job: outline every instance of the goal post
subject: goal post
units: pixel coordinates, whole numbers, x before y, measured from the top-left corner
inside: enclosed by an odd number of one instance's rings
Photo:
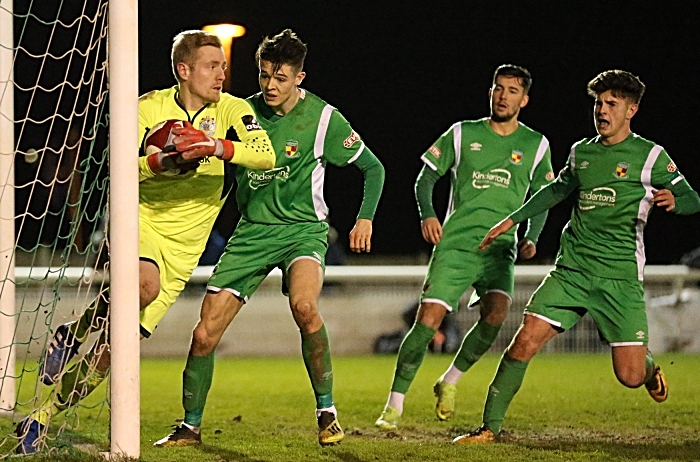
[[[139,333],[138,184],[138,161],[134,152],[138,144],[138,79],[134,78],[138,73],[138,41],[137,0],[111,0],[109,7],[109,38],[110,126],[110,286],[111,381],[111,453],[138,459],[140,448]]]
[[[14,219],[15,215],[14,174],[13,164],[15,147],[14,142],[14,96],[12,64],[13,60],[13,1],[3,1],[0,5],[0,209],[0,282],[0,334],[0,414],[11,415],[15,405],[15,354],[13,346],[13,340],[16,322],[14,274],[14,246],[15,240]]]
[[[15,452],[60,454],[72,445],[66,429],[92,437],[91,447],[113,458],[138,458],[140,453],[138,199],[138,51],[137,0],[81,0],[74,2],[23,2],[0,0],[0,460]],[[85,314],[93,313],[109,279],[111,298],[109,324],[94,324],[94,313],[80,334],[66,336],[69,328],[83,328],[81,323],[68,326]],[[65,351],[77,352],[77,357],[62,368],[66,374],[46,373],[48,352],[56,350],[54,340],[63,338]],[[105,338],[108,328],[111,347],[110,386],[91,394],[107,373],[92,349]]]

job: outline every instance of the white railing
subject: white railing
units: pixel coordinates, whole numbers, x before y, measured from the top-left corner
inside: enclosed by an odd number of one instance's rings
[[[349,281],[391,283],[403,283],[423,282],[428,266],[420,265],[373,265],[371,266],[327,266],[324,279],[327,282],[345,282]],[[55,282],[60,276],[66,283],[75,283],[92,280],[101,281],[105,274],[85,268],[16,267],[15,272],[15,280],[18,284],[27,282],[32,283]],[[682,287],[685,283],[693,281],[700,281],[700,270],[690,268],[683,265],[648,265],[645,269],[645,281],[649,283],[673,283],[675,287]],[[516,265],[515,270],[516,281],[532,282],[542,280],[553,267],[549,265]],[[190,279],[190,283],[203,284],[207,282],[214,268],[213,266],[200,266],[195,269]],[[274,281],[280,280],[282,275],[280,269],[275,269],[269,274],[268,279]]]

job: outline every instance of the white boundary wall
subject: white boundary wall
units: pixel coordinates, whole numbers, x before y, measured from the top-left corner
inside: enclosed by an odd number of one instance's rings
[[[423,266],[329,266],[326,271],[325,284],[319,303],[319,307],[330,333],[333,352],[338,355],[358,355],[371,353],[374,341],[379,335],[407,328],[400,317],[403,311],[417,302],[427,267]],[[647,266],[645,282],[652,351],[657,352],[682,350],[700,352],[700,337],[696,335],[700,328],[700,292],[697,288],[700,272],[683,266]],[[281,272],[273,271],[228,329],[217,351],[217,356],[242,356],[297,355],[300,351],[298,331],[291,316],[286,299],[281,293]],[[184,292],[150,338],[141,342],[142,357],[172,357],[184,359],[187,354],[192,329],[197,321],[206,283],[214,267],[198,267]],[[551,268],[551,266],[516,266],[516,291],[512,310],[492,351],[502,351],[519,325],[524,304]],[[608,348],[599,340],[591,319],[586,316],[571,332],[558,336],[547,347],[545,351],[605,352]],[[456,318],[464,333],[478,317],[477,311],[466,309],[467,293]],[[54,321],[57,325],[75,317],[70,306],[61,306]],[[101,277],[73,268],[65,274],[73,284],[81,278]],[[48,273],[48,268],[34,268],[31,277],[40,278]],[[30,276],[25,268],[17,268],[18,280]],[[61,303],[71,304],[71,298],[66,294]]]

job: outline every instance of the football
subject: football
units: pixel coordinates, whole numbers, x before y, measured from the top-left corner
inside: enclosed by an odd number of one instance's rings
[[[156,154],[160,152],[167,153],[172,153],[169,155],[177,157],[180,156],[173,143],[175,136],[171,131],[176,128],[183,128],[185,123],[181,120],[170,119],[154,125],[148,132],[144,140],[144,151],[146,155]],[[180,164],[180,168],[168,170],[162,174],[166,176],[174,176],[183,175],[196,170],[199,165],[199,161],[195,160],[181,163],[175,158],[176,163]]]
[[[184,128],[184,121],[171,119],[157,124],[149,130],[146,136],[144,144],[144,150],[147,156],[158,152],[175,152],[176,150],[173,142],[174,136],[172,132],[173,128]]]

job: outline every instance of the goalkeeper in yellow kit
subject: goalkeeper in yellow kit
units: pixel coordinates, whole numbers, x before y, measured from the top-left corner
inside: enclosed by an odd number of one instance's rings
[[[139,165],[140,287],[141,337],[149,337],[185,286],[201,255],[215,220],[233,184],[233,174],[228,164],[239,164],[249,168],[267,170],[274,167],[275,155],[268,135],[259,125],[249,104],[244,100],[222,93],[226,60],[220,40],[214,35],[201,31],[185,31],[175,37],[172,50],[172,66],[179,84],[169,89],[149,92],[139,99],[139,131],[141,142]],[[47,349],[40,371],[41,380],[48,385],[58,382],[52,395],[39,409],[20,422],[17,428],[19,454],[37,452],[51,415],[70,407],[89,394],[105,378],[109,365],[109,350],[107,336],[108,291],[100,294],[79,320],[59,327]],[[158,152],[147,155],[144,149],[144,142],[149,130],[159,123],[171,119],[189,121],[184,128],[174,129],[176,154]],[[102,328],[101,337],[84,357],[62,374],[63,369],[90,333]]]

